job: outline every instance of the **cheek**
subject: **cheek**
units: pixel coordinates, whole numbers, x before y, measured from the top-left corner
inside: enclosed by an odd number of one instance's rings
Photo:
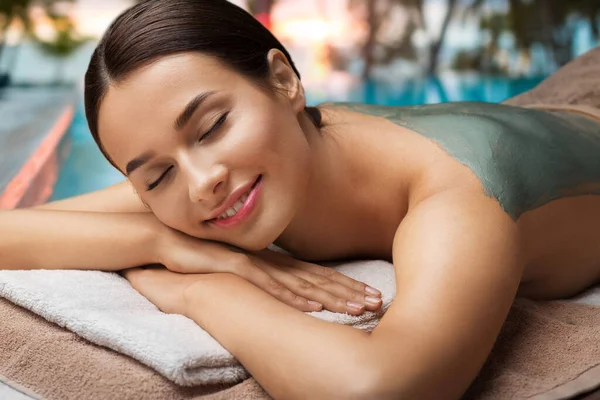
[[[152,210],[157,219],[165,225],[177,230],[179,230],[188,233],[190,229],[190,218],[186,215],[187,206],[184,204],[180,204],[180,199],[173,197],[167,198],[161,200],[160,204],[153,204]]]
[[[275,121],[271,121],[271,125],[264,129],[259,136],[261,141],[257,143],[256,152],[256,156],[271,173],[280,177],[285,181],[281,184],[294,186],[307,177],[310,150],[307,141],[303,132],[295,119],[291,118],[288,119],[282,118]]]
[[[310,149],[304,133],[298,125],[291,122],[286,128],[279,131],[274,139],[273,154],[277,161],[287,173],[304,174],[308,171],[306,169],[309,161]]]
[[[281,132],[278,124],[272,119],[261,115],[257,115],[251,119],[249,118],[235,127],[236,133],[232,135],[228,141],[226,153],[226,163],[235,169],[237,167],[258,167],[274,162],[273,158],[277,156],[281,149],[280,140],[283,132]]]

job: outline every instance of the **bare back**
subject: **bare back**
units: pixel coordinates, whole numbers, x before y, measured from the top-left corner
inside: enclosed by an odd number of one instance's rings
[[[346,104],[333,106],[337,110],[361,113],[365,126],[372,125],[368,139],[364,141],[364,125],[354,133],[349,130],[350,141],[357,140],[357,146],[372,146],[387,161],[380,176],[390,177],[389,171],[396,171],[397,180],[403,179],[402,168],[394,169],[393,164],[420,163],[424,173],[416,175],[410,186],[419,188],[418,195],[413,195],[411,206],[426,198],[451,187],[462,187],[466,190],[483,191],[489,197],[494,198],[519,226],[522,260],[525,266],[520,292],[524,297],[549,298],[572,296],[600,279],[600,248],[597,244],[597,230],[600,225],[600,151],[600,123],[586,117],[562,111],[552,112],[484,103],[447,103],[414,107],[384,107]],[[381,204],[389,219],[374,226],[361,225],[365,233],[362,239],[379,238],[371,252],[379,258],[385,253],[392,225],[402,222],[392,203]],[[356,241],[346,249],[351,258]]]

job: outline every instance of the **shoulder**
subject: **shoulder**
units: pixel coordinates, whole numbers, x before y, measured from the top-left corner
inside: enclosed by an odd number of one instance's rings
[[[416,106],[397,107],[351,103],[326,103],[322,105],[324,112],[332,116],[332,121],[341,120],[354,122],[360,120],[348,116],[366,116],[365,121],[376,123],[375,117],[386,122],[392,133],[399,132],[397,128],[414,135],[405,135],[403,141],[410,136],[410,153],[416,153],[419,157],[408,157],[421,166],[422,173],[418,177],[426,195],[455,186],[468,186],[482,189],[489,197],[494,198],[515,221],[522,213],[539,206],[539,199],[555,185],[554,178],[560,174],[548,174],[543,172],[563,167],[569,163],[560,147],[553,144],[559,136],[565,136],[565,132],[554,133],[558,128],[553,127],[552,116],[542,111],[493,103],[473,102],[451,102]],[[549,178],[541,184],[532,185],[532,179],[540,175]]]
[[[532,111],[539,112],[539,110],[533,110],[526,108],[496,103],[464,101],[458,101],[456,102],[450,102],[431,104],[409,105],[388,105],[370,104],[354,102],[331,102],[321,103],[318,108],[324,110],[344,110],[376,116],[424,115],[438,115],[443,114],[479,116],[495,116],[501,114],[526,114]]]
[[[390,118],[395,116],[404,107],[396,106],[389,106],[370,104],[351,102],[327,102],[319,105],[318,108],[326,112],[329,111],[342,111],[356,113],[376,117]]]
[[[518,225],[502,208],[496,200],[473,188],[452,188],[436,193],[411,208],[398,227],[394,238],[393,256],[397,274],[402,275],[410,274],[411,269],[429,277],[444,275],[451,269],[460,270],[464,277],[471,276],[479,276],[483,273],[491,273],[493,269],[498,274],[510,279],[522,276],[521,237]]]

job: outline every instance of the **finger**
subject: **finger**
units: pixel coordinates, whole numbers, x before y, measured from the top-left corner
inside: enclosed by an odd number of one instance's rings
[[[164,264],[171,270],[182,273],[197,273],[228,272],[240,276],[284,303],[302,311],[318,311],[322,310],[322,304],[315,303],[293,293],[255,265],[248,254],[225,245],[218,243],[193,239],[186,251],[171,252],[168,262]]]
[[[351,301],[338,297],[307,280],[288,272],[286,268],[275,267],[266,263],[260,267],[287,288],[296,294],[305,298],[316,301],[322,304],[325,309],[335,312],[348,313],[354,315],[361,315],[365,310],[365,305],[359,302]]]
[[[261,257],[272,262],[279,267],[291,267],[306,271],[314,274],[323,276],[350,288],[355,291],[362,292],[369,296],[380,297],[382,295],[380,291],[367,285],[363,282],[357,281],[331,268],[295,259],[291,257],[268,250],[258,252],[261,256]]]
[[[323,304],[310,300],[295,293],[290,290],[273,276],[253,264],[235,273],[284,303],[304,312],[321,311],[323,307]]]
[[[297,261],[293,266],[295,268],[328,278],[328,279],[339,283],[356,291],[364,293],[367,295],[377,297],[381,297],[381,292],[378,290],[369,286],[362,282],[353,279],[331,268],[301,261]]]
[[[357,291],[345,285],[330,279],[324,276],[315,274],[310,272],[290,267],[281,267],[281,269],[305,280],[313,284],[327,292],[337,297],[345,300],[363,304],[365,308],[370,311],[376,311],[381,307],[382,303],[381,298],[368,295],[361,291]]]

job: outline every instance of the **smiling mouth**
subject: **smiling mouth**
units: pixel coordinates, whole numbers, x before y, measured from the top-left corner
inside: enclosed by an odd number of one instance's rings
[[[262,175],[259,175],[248,191],[240,196],[234,205],[227,209],[222,214],[215,218],[208,220],[209,223],[222,227],[229,227],[237,224],[248,217],[255,207],[261,182],[262,182]]]

